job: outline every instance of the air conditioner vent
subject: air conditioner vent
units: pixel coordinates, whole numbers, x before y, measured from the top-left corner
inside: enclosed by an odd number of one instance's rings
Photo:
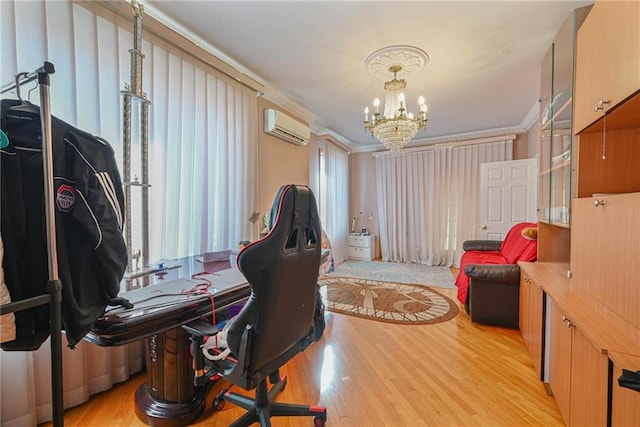
[[[309,142],[310,136],[310,128],[304,124],[294,119],[280,111],[273,109],[264,109],[264,131],[269,134],[277,137],[291,143],[298,145],[305,145]]]

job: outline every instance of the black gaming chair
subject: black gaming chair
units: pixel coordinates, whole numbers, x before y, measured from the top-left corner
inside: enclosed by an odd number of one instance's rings
[[[246,414],[234,422],[231,426],[248,426],[256,422],[263,426],[270,426],[270,416],[314,416],[314,426],[324,426],[326,419],[326,407],[297,405],[273,402],[275,395],[286,386],[286,376],[280,377],[279,368],[309,345],[309,337],[312,328],[316,299],[316,284],[318,278],[321,254],[321,231],[315,198],[311,190],[303,186],[288,185],[280,188],[272,207],[270,231],[265,237],[245,247],[239,254],[237,260],[238,267],[250,284],[251,294],[247,302],[237,316],[231,320],[227,331],[227,343],[231,354],[222,360],[211,360],[203,357],[200,347],[202,336],[209,334],[201,328],[202,323],[193,323],[185,327],[192,335],[195,374],[206,372],[206,376],[219,375],[230,382],[247,390],[256,389],[255,400],[223,389],[214,400],[214,409],[222,409],[225,399],[248,410]],[[268,391],[267,377],[273,387]]]

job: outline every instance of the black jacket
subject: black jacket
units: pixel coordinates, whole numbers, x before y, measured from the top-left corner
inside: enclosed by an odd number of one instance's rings
[[[108,143],[53,117],[52,128],[54,191],[58,268],[62,287],[62,319],[69,346],[73,348],[92,327],[95,321],[117,296],[127,262],[127,253],[122,233],[124,210],[124,198],[121,179],[116,164],[113,150]],[[4,266],[7,285],[13,302],[45,293],[48,277],[42,156],[41,147],[41,124],[37,106],[31,111],[11,109],[19,101],[1,100],[1,129],[8,135],[10,145],[1,150],[1,231],[5,246]],[[49,309],[45,306],[16,313],[16,340],[1,344],[4,350],[32,350],[38,348],[49,335]]]

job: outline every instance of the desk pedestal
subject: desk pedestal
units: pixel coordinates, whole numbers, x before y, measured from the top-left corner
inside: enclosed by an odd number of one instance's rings
[[[194,422],[204,411],[204,396],[200,396],[194,387],[193,382],[194,373],[191,362],[188,335],[182,328],[178,327],[162,333],[153,335],[145,339],[146,343],[146,359],[147,381],[136,390],[135,399],[136,414],[141,421],[152,426],[184,426]]]

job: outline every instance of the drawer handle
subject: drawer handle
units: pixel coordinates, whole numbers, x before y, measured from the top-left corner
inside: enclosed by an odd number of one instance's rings
[[[600,99],[597,105],[595,106],[594,107],[594,112],[598,112],[599,110],[603,110],[605,105],[607,105],[611,102],[608,100]]]
[[[603,206],[605,205],[605,201],[604,199],[600,200],[596,199],[594,202],[594,206],[597,207]]]

